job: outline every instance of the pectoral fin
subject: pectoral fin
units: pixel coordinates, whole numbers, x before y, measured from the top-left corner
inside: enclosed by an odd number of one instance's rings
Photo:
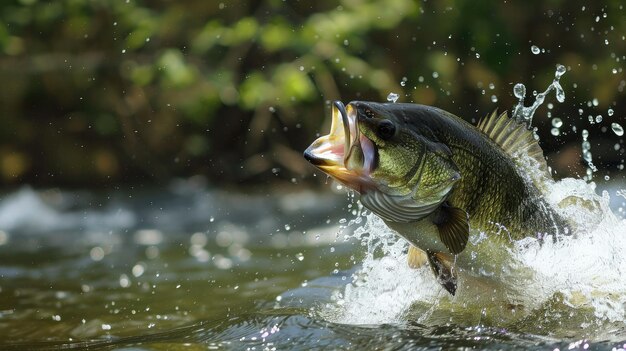
[[[469,217],[466,211],[459,208],[453,207],[446,203],[443,203],[432,219],[433,224],[437,226],[440,239],[452,254],[458,254],[462,252],[466,246],[469,236]]]
[[[408,255],[408,263],[409,267],[416,269],[422,267],[427,261],[427,253],[422,250],[412,245],[409,246]]]
[[[454,296],[457,288],[457,276],[455,271],[448,260],[446,260],[443,253],[437,252],[427,251],[428,261],[433,272],[437,280],[450,294]]]

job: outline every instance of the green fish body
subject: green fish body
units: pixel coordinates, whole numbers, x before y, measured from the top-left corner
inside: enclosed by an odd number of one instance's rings
[[[316,140],[305,152],[305,158],[324,171],[358,192],[363,205],[382,218],[386,224],[412,244],[409,254],[410,265],[415,266],[428,262],[441,285],[453,295],[457,290],[457,271],[471,271],[477,267],[475,255],[480,246],[481,237],[488,237],[489,246],[501,246],[529,236],[541,239],[547,236],[554,238],[571,233],[567,222],[547,203],[541,190],[544,183],[551,178],[542,151],[532,133],[524,124],[509,118],[505,114],[488,116],[476,127],[450,113],[433,107],[414,104],[386,104],[356,101],[345,107],[339,102],[335,102],[331,133]],[[498,260],[492,255],[483,254],[482,262],[491,260],[492,269],[497,269]],[[477,235],[466,251],[471,232],[485,235]]]

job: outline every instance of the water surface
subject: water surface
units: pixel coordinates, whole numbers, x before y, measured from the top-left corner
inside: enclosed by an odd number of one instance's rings
[[[477,306],[453,301],[435,284],[430,271],[406,269],[405,245],[378,232],[376,219],[359,211],[346,195],[318,194],[308,191],[263,194],[244,194],[210,190],[193,180],[175,182],[167,189],[113,191],[104,193],[50,190],[40,191],[25,188],[2,195],[0,203],[0,349],[53,349],[188,350],[223,349],[516,349],[609,349],[623,347],[624,322],[602,318],[580,306],[562,309],[566,297],[554,294],[524,318],[502,322]],[[597,331],[608,327],[615,337]]]

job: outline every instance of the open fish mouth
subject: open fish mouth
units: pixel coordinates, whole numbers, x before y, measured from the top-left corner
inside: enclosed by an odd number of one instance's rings
[[[374,144],[359,131],[356,110],[350,103],[346,108],[342,102],[334,100],[332,110],[332,120],[329,134],[322,136],[314,141],[304,152],[304,157],[314,165],[334,178],[357,191],[361,192],[363,186],[369,183],[369,176],[373,168],[376,151]]]

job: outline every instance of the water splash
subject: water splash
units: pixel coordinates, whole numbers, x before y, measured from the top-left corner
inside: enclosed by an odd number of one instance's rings
[[[584,159],[588,166],[586,171],[586,175],[582,178],[588,181],[592,181],[593,173],[597,172],[597,168],[593,163],[593,156],[591,152],[591,144],[588,139],[589,135],[588,130],[585,129],[581,132],[582,140],[581,146],[583,159]]]
[[[626,246],[625,221],[614,215],[609,207],[610,198],[607,192],[597,196],[594,183],[570,178],[548,184],[547,200],[560,214],[569,219],[578,231],[578,235],[568,237],[555,243],[549,240],[542,243],[535,238],[526,238],[515,242],[512,248],[498,248],[507,258],[503,261],[498,284],[486,278],[462,277],[466,282],[453,298],[440,287],[427,266],[416,269],[409,268],[407,261],[407,242],[392,233],[380,219],[372,214],[368,215],[366,224],[356,229],[354,235],[365,249],[361,270],[352,275],[353,281],[334,297],[335,303],[328,306],[321,312],[325,319],[335,322],[350,324],[402,323],[408,319],[427,324],[447,323],[510,326],[524,330],[539,328],[533,313],[546,313],[568,319],[558,319],[558,326],[550,331],[556,335],[568,332],[569,328],[581,328],[590,332],[598,332],[605,326],[626,320],[626,281],[622,278],[626,273],[626,256],[622,253]],[[485,233],[471,232],[470,242],[479,242],[485,238]]]
[[[406,263],[406,251],[409,244],[390,231],[380,218],[370,213],[365,215],[368,220],[354,231],[353,237],[357,239],[365,249],[365,256],[360,270],[353,275],[351,283],[346,286],[344,291],[334,297],[335,303],[321,313],[326,319],[340,323],[353,324],[368,324],[397,323],[401,322],[413,302],[419,300],[423,302],[435,303],[442,293],[437,289],[437,283],[429,269],[411,269]]]
[[[519,101],[515,107],[513,113],[513,118],[519,121],[525,121],[530,127],[535,111],[544,103],[546,95],[555,89],[557,101],[561,103],[565,101],[565,93],[560,83],[560,79],[566,72],[565,66],[558,64],[556,67],[555,76],[553,81],[545,91],[536,95],[534,103],[529,107],[524,106],[524,101],[526,94],[526,89],[524,85],[520,83],[515,85],[513,91],[515,96]]]

